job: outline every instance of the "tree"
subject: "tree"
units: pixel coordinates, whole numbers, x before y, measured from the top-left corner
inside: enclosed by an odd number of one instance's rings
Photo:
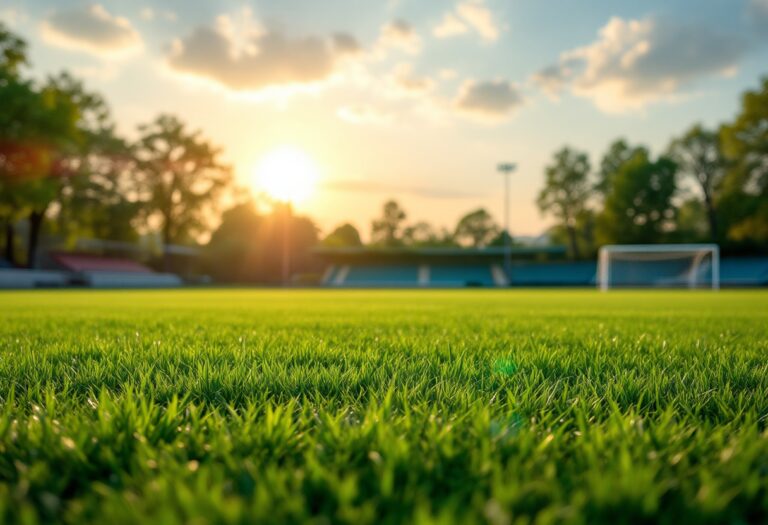
[[[78,123],[83,112],[77,101],[52,78],[42,88],[20,76],[20,69],[26,62],[24,42],[0,25],[0,213],[5,224],[5,256],[15,265],[15,223],[25,215],[29,222],[27,245],[27,266],[34,267],[40,231],[48,208],[58,194],[62,178],[67,172],[65,157],[79,137]]]
[[[4,24],[0,21],[0,75],[7,77],[14,77],[18,76],[20,68],[28,63],[27,50],[26,42],[8,30]]]
[[[141,210],[141,204],[138,200],[138,181],[130,148],[126,141],[116,135],[112,126],[88,134],[83,146],[82,157],[73,174],[67,178],[59,198],[60,210],[57,216],[57,226],[59,233],[70,239],[85,237],[123,241],[134,241],[139,237],[135,223]]]
[[[587,210],[587,203],[591,193],[588,179],[591,168],[587,154],[564,147],[554,155],[553,163],[545,168],[545,185],[539,194],[537,204],[541,212],[553,214],[568,234],[571,255],[575,258],[580,258],[580,252],[576,229],[577,225],[577,218]]]
[[[728,236],[734,240],[755,242],[765,246],[768,241],[768,77],[765,77],[759,89],[745,92],[741,100],[741,110],[732,123],[723,126],[721,132],[723,147],[726,157],[733,163],[723,182],[723,208],[727,208],[729,221]]]
[[[595,211],[591,209],[584,209],[578,213],[575,219],[575,228],[579,253],[582,258],[592,258],[596,255],[597,249],[595,234],[596,226],[596,219],[597,215]],[[571,231],[562,224],[556,224],[547,231],[551,243],[558,244],[563,244],[568,245],[571,241]]]
[[[611,179],[630,158],[643,148],[636,147],[630,147],[624,139],[618,139],[611,144],[608,150],[601,159],[599,170],[597,174],[598,180],[595,186],[595,190],[604,197],[610,190]]]
[[[390,200],[384,204],[381,218],[372,221],[371,238],[371,243],[386,246],[397,246],[402,244],[401,231],[403,222],[406,218],[406,214],[395,200]]]
[[[321,244],[331,247],[355,247],[362,246],[362,242],[358,231],[351,223],[344,223],[336,228],[322,240]]]
[[[610,183],[608,192],[605,196],[604,209],[598,217],[597,226],[598,241],[602,244],[607,243],[657,243],[662,241],[672,229],[675,212],[673,201],[676,191],[676,164],[670,159],[663,156],[653,161],[645,148],[634,148],[632,156],[617,167],[615,172],[609,174]]]
[[[289,220],[289,248],[291,263],[291,270],[295,272],[303,272],[314,269],[314,262],[311,256],[310,249],[317,244],[317,228],[310,219],[289,214],[277,207],[268,215],[260,215],[252,202],[245,202],[234,206],[222,214],[222,222],[213,233],[205,251],[209,271],[220,282],[254,282],[275,284],[281,282],[282,248],[286,228],[284,221]]]
[[[461,244],[468,244],[477,248],[489,245],[501,230],[492,217],[485,209],[481,208],[470,212],[463,216],[458,222],[454,232],[453,238]]]
[[[717,202],[724,178],[728,167],[728,163],[723,153],[720,134],[715,131],[709,130],[697,124],[692,127],[682,136],[671,143],[669,150],[669,155],[677,164],[681,174],[686,175],[694,179],[697,183],[701,192],[706,213],[710,239],[716,243],[719,239],[717,212]]]
[[[40,234],[48,210],[55,201],[64,204],[62,197],[65,188],[78,173],[87,172],[88,164],[87,160],[94,146],[93,136],[103,133],[105,129],[110,129],[108,108],[100,95],[87,91],[81,83],[65,72],[48,78],[41,91],[42,97],[46,104],[47,112],[43,136],[43,143],[50,156],[47,172],[41,174],[36,183],[34,197],[29,200],[29,215],[28,264],[31,268],[35,263]]]
[[[176,117],[169,115],[161,115],[150,123],[139,126],[141,136],[133,148],[141,178],[140,185],[144,199],[145,213],[149,218],[156,217],[160,224],[160,230],[163,246],[188,241],[206,230],[209,213],[217,207],[219,196],[231,180],[231,169],[219,161],[220,149],[210,144],[198,131],[192,132]]]
[[[14,192],[21,168],[27,172],[32,171],[30,164],[36,164],[36,159],[29,155],[27,151],[19,147],[19,140],[29,135],[30,131],[25,120],[32,108],[38,104],[39,100],[30,83],[21,79],[19,75],[20,68],[27,64],[26,43],[8,30],[4,25],[0,22],[0,219],[3,223],[4,237],[4,256],[12,264],[16,264],[15,251],[15,222],[19,217],[21,205],[18,193]]]

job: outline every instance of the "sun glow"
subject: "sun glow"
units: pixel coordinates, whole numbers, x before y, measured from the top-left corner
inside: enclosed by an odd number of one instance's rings
[[[271,197],[277,200],[296,204],[304,201],[313,194],[319,174],[316,164],[310,156],[300,149],[292,146],[283,146],[265,155],[255,169],[255,184],[256,188],[265,192]]]

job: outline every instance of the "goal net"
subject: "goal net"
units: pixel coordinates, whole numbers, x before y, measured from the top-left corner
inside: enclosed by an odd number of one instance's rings
[[[713,244],[698,245],[682,244],[669,244],[667,245],[610,245],[601,247],[599,254],[597,282],[600,289],[605,290],[613,288],[642,288],[646,287],[669,288],[700,288],[719,289],[719,247]]]

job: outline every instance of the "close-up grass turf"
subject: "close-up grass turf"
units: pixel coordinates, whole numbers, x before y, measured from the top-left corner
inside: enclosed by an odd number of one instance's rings
[[[5,523],[417,523],[768,523],[768,292],[762,291],[685,292],[505,291],[297,291],[183,290],[130,292],[41,291],[0,293],[0,522]]]

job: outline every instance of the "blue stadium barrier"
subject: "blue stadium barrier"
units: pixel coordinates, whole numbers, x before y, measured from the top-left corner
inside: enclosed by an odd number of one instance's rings
[[[343,286],[371,286],[414,287],[419,285],[418,276],[418,266],[394,265],[382,265],[378,266],[349,266],[349,270],[342,283],[338,283]]]
[[[524,287],[529,286],[593,286],[597,282],[595,281],[597,266],[595,262],[572,262],[570,263],[554,263],[524,264],[514,265],[511,270],[511,285]]]
[[[430,272],[429,285],[439,287],[490,286],[496,286],[491,271],[491,265],[430,265]]]
[[[753,257],[751,258],[736,258],[722,259],[720,266],[721,285],[726,286],[768,286],[768,258],[764,257]]]
[[[497,286],[491,264],[464,264],[428,264],[428,282],[419,282],[420,264],[339,265],[330,269],[324,280],[324,285],[347,287],[410,287],[427,286],[436,287]],[[590,287],[596,285],[597,263],[588,261],[578,262],[531,263],[515,263],[511,270],[510,285],[520,287],[557,286],[576,287]],[[687,261],[668,260],[647,262],[642,265],[614,261],[612,268],[612,282],[618,286],[646,285],[651,282],[661,286],[687,286],[690,265]],[[720,263],[721,285],[727,287],[750,286],[768,286],[768,258],[762,257],[746,258],[723,258]],[[699,269],[697,281],[701,283],[710,282],[712,266],[706,262]]]

